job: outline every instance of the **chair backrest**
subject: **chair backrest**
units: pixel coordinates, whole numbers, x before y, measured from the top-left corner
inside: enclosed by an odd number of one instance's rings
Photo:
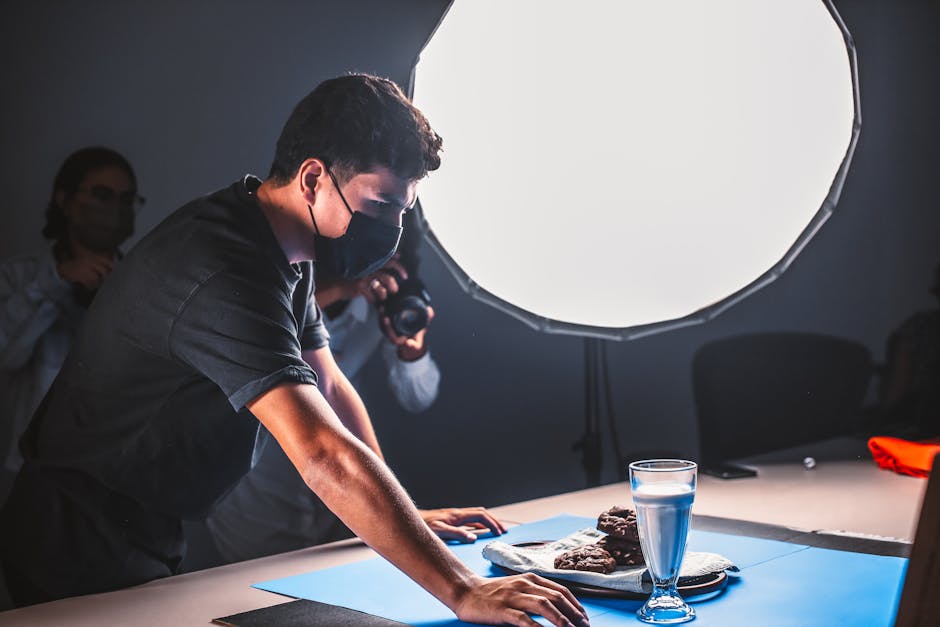
[[[711,464],[801,444],[847,433],[859,411],[867,389],[873,368],[870,351],[864,346],[851,340],[810,333],[776,332],[734,336],[707,343],[698,350],[693,360],[693,384],[698,417],[700,456],[703,463]]]

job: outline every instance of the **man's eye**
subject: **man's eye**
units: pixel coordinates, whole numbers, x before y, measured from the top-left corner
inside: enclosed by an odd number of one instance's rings
[[[381,201],[373,201],[376,211],[384,215],[393,216],[398,217],[403,211],[400,206],[391,202]]]

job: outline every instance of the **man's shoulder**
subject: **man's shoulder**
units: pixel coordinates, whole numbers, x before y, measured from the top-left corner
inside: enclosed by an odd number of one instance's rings
[[[50,273],[55,265],[55,258],[51,248],[45,248],[35,252],[19,254],[0,260],[0,280],[11,285],[16,285],[33,279],[39,273],[48,268]]]
[[[172,213],[148,234],[128,255],[128,261],[164,264],[168,269],[181,264],[189,266],[206,264],[214,271],[229,265],[250,265],[264,258],[269,244],[264,228],[268,228],[255,204],[238,194],[240,181],[223,189],[190,201]]]
[[[187,202],[171,213],[151,231],[151,235],[182,229],[198,228],[203,225],[209,225],[215,228],[203,230],[210,234],[225,234],[229,230],[218,227],[237,226],[239,215],[247,211],[250,203],[244,200],[240,199],[234,188],[239,184],[236,183],[214,192],[197,197]]]

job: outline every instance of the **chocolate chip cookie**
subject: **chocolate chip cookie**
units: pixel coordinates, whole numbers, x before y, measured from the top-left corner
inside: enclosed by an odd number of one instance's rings
[[[597,525],[597,529],[615,537],[624,539],[637,544],[639,543],[636,514],[633,510],[621,507],[614,507],[600,514]]]
[[[560,569],[596,572],[606,574],[611,572],[616,568],[617,563],[610,553],[596,544],[588,544],[571,549],[558,555],[554,561],[555,568]]]
[[[625,539],[608,535],[597,542],[596,544],[608,552],[615,560],[618,565],[625,566],[637,566],[645,564],[640,545]]]

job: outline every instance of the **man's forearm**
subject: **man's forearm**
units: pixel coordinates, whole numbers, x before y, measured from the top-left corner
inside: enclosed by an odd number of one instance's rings
[[[310,460],[304,478],[308,485],[343,521],[361,539],[452,609],[456,608],[460,598],[466,592],[475,576],[443,543],[429,528],[407,494],[385,465],[361,445],[358,451],[349,451],[338,457],[347,463],[335,463],[327,474],[322,472],[322,464]]]
[[[384,457],[382,453],[368,413],[359,395],[348,380],[344,377],[340,380],[335,381],[324,390],[324,396],[344,426],[354,435],[384,461]]]
[[[431,406],[437,397],[441,375],[438,367],[428,352],[420,360],[412,362],[403,362],[398,359],[396,346],[386,342],[382,349],[383,356],[387,369],[387,383],[399,404],[409,412],[417,413],[425,410]]]
[[[267,396],[250,407],[281,445],[308,485],[321,499],[355,534],[453,610],[477,577],[429,530],[408,496],[382,460],[340,425],[323,398],[312,386],[296,385]],[[315,410],[313,415],[283,419],[290,409],[305,404]],[[291,428],[290,420],[306,424],[302,429]]]

